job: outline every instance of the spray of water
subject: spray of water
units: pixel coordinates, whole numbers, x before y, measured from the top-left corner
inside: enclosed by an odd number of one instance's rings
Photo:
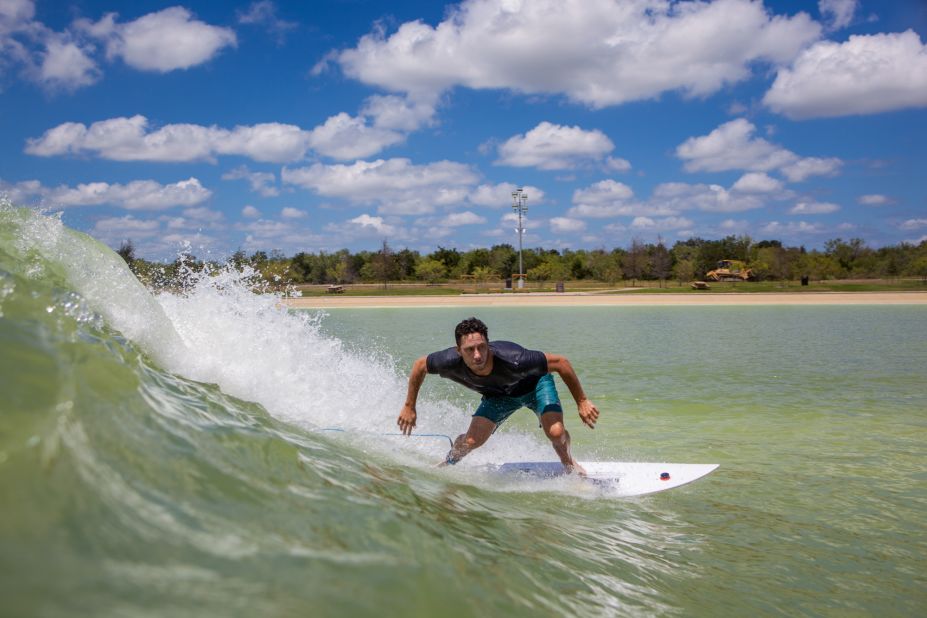
[[[13,222],[17,258],[30,264],[35,276],[52,269],[103,319],[171,372],[197,381],[217,384],[225,393],[262,405],[273,417],[312,431],[335,427],[344,431],[327,434],[332,439],[348,441],[352,447],[386,453],[409,465],[430,465],[442,458],[449,444],[441,437],[410,439],[396,435],[395,420],[406,396],[406,377],[396,370],[386,350],[349,350],[339,339],[321,333],[325,314],[287,311],[277,293],[255,294],[256,273],[249,268],[185,269],[183,289],[154,295],[135,278],[119,255],[91,238],[64,226],[60,219],[9,206],[1,205],[4,222]],[[545,439],[513,432],[500,434],[466,460],[469,466],[514,459],[550,459],[552,453]],[[450,403],[422,398],[419,402],[420,421],[416,433],[458,435],[469,423],[467,414]]]

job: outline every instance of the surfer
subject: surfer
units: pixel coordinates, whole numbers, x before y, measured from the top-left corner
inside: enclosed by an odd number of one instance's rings
[[[487,325],[473,316],[459,323],[455,329],[456,346],[421,357],[414,362],[410,374],[407,398],[396,423],[403,434],[410,435],[416,424],[416,403],[419,390],[427,374],[436,374],[454,381],[482,395],[481,403],[473,415],[467,433],[458,436],[442,465],[454,465],[471,451],[483,445],[499,425],[518,409],[528,407],[538,416],[540,424],[567,471],[585,472],[572,456],[570,450],[570,435],[564,426],[562,408],[551,372],[558,372],[577,403],[580,420],[593,429],[599,415],[598,409],[586,396],[575,372],[566,357],[523,348],[517,344],[505,341],[489,341]]]

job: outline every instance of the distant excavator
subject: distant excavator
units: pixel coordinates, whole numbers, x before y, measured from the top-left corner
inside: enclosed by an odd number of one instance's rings
[[[753,273],[752,269],[746,267],[744,262],[736,260],[722,260],[717,263],[717,268],[706,273],[705,278],[710,281],[746,281],[753,278]]]

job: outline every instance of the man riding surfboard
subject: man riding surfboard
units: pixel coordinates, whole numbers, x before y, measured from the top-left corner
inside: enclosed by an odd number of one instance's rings
[[[577,404],[580,420],[593,429],[599,415],[598,409],[586,396],[570,362],[564,356],[526,349],[515,343],[504,341],[489,341],[486,324],[474,317],[461,321],[455,329],[456,346],[421,357],[414,362],[410,373],[407,398],[396,423],[403,434],[410,435],[416,424],[416,403],[419,390],[427,374],[436,374],[454,381],[482,395],[481,403],[473,415],[467,433],[458,436],[442,465],[454,465],[471,451],[485,443],[499,425],[518,409],[525,407],[532,409],[566,470],[585,473],[570,453],[570,435],[564,426],[562,409],[552,374],[559,373]]]

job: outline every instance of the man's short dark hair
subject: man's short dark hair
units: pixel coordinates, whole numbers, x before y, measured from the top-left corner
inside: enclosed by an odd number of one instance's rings
[[[460,322],[455,329],[455,341],[458,347],[460,344],[460,340],[466,335],[474,333],[480,333],[488,342],[488,328],[482,321],[474,317],[470,317]]]

